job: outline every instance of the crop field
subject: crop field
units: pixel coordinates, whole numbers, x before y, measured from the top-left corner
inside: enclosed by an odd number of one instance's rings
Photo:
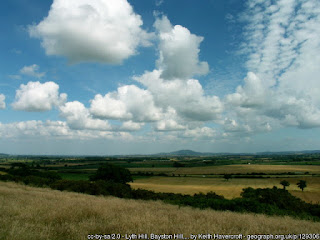
[[[223,178],[188,177],[152,177],[148,178],[135,180],[134,182],[130,184],[135,189],[139,188],[143,189],[152,190],[158,192],[169,192],[187,194],[192,195],[199,192],[206,193],[211,191],[230,199],[232,198],[239,197],[243,188],[251,187],[254,188],[272,188],[274,185],[281,189],[280,181],[287,180],[290,184],[287,190],[294,195],[308,202],[319,203],[320,201],[320,177],[283,178],[282,177],[276,178],[234,178],[227,181]],[[305,188],[303,192],[298,188],[296,184],[300,180],[307,180],[307,188]]]
[[[291,184],[287,188],[289,192],[307,202],[320,203],[320,166],[316,165],[273,165],[251,164],[237,164],[235,165],[209,166],[194,167],[166,168],[130,168],[131,173],[147,173],[157,175],[164,173],[169,177],[156,176],[141,179],[137,179],[130,185],[134,188],[138,188],[156,191],[157,192],[169,192],[187,194],[193,194],[201,192],[206,193],[211,191],[230,199],[240,196],[243,188],[251,187],[254,188],[271,188],[275,186],[282,188],[281,181],[286,180]],[[299,180],[303,180],[307,181],[307,187],[303,192],[298,188],[296,184]],[[232,178],[228,181],[223,178],[223,174],[233,174],[237,177],[241,176],[241,178]]]
[[[188,175],[192,174],[193,175],[204,174],[202,175],[211,174],[238,174],[263,173],[267,174],[282,173],[289,173],[287,172],[306,174],[304,173],[316,174],[320,174],[320,166],[316,165],[272,165],[250,164],[244,164],[240,165],[233,165],[213,166],[193,167],[171,168],[128,168],[133,172],[149,172],[160,173],[158,172],[178,174],[184,175],[184,174]]]

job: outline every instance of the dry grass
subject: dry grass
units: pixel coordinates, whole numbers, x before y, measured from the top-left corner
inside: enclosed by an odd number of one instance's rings
[[[233,212],[221,212],[210,210],[203,210],[167,205],[161,202],[142,201],[117,199],[113,197],[99,197],[73,193],[61,192],[48,189],[39,189],[11,183],[0,182],[0,239],[17,239],[21,240],[42,239],[54,240],[59,239],[87,239],[87,234],[105,234],[110,233],[131,234],[146,233],[169,234],[182,233],[187,237],[193,233],[208,233],[233,234],[237,233],[248,234],[265,233],[269,234],[302,233],[318,233],[320,229],[320,223],[298,220],[287,217],[269,217],[261,215],[232,213]]]
[[[312,174],[320,174],[320,166],[300,165],[266,165],[244,164],[242,165],[233,165],[215,166],[195,167],[177,168],[179,169],[173,168],[130,168],[131,171],[135,172],[139,171],[146,172],[158,172],[180,174],[236,174],[238,173],[243,174],[256,172],[260,173],[261,172],[268,174],[276,173],[293,172],[308,172]]]
[[[270,188],[274,186],[281,188],[280,181],[286,180],[291,184],[287,188],[289,192],[305,201],[316,203],[320,202],[320,177],[286,178],[264,178],[247,179],[243,178],[237,179],[231,179],[228,181],[222,178],[212,178],[190,177],[151,177],[153,178],[139,179],[130,184],[134,188],[139,188],[156,191],[157,192],[169,192],[187,194],[193,194],[201,192],[206,193],[210,191],[216,192],[218,194],[230,199],[235,197],[239,197],[242,189],[247,187],[260,188]],[[307,180],[307,187],[302,193],[296,184],[300,180]]]

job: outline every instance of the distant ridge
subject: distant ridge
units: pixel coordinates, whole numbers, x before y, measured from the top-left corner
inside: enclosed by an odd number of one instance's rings
[[[251,153],[241,153],[219,152],[199,152],[191,150],[186,149],[170,152],[165,152],[153,154],[131,154],[101,155],[63,155],[59,154],[55,155],[39,154],[10,154],[0,153],[0,158],[13,157],[11,156],[20,157],[38,157],[42,158],[59,157],[115,157],[139,157],[162,156],[238,156],[271,155],[289,155],[312,154],[320,154],[320,150],[312,150],[290,151],[284,151],[274,152],[270,151]]]
[[[319,153],[320,155],[320,150],[312,150],[292,151],[284,151],[274,152],[268,151],[264,152],[248,153],[234,153],[222,152],[218,153],[206,152],[198,152],[191,150],[179,150],[177,151],[176,151],[165,153],[152,154],[152,155],[169,156],[207,156],[226,155],[288,155],[307,154],[314,154]]]
[[[166,153],[153,154],[153,155],[170,156],[205,156],[222,155],[238,155],[243,153],[235,153],[237,154],[231,153],[220,153],[202,152],[198,152],[191,150],[179,150],[177,151]]]
[[[204,154],[200,152],[196,152],[191,150],[178,150],[180,151],[176,151],[167,153],[160,153],[155,155],[167,155],[182,156],[197,156],[202,155]]]
[[[268,152],[270,151],[264,152],[257,152],[256,155],[283,155],[300,154],[311,154],[320,153],[320,150],[304,150],[302,151],[288,151],[272,152]]]

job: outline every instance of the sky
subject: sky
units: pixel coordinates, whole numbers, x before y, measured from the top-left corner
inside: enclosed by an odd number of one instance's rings
[[[148,154],[186,149],[205,152],[247,152],[305,150],[320,150],[320,0],[207,0],[201,1],[179,0],[6,0],[1,3],[0,18],[0,152],[11,154],[87,155]]]

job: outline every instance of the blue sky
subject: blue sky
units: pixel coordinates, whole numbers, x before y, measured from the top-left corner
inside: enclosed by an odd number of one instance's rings
[[[0,152],[15,154],[82,154],[95,155],[153,153],[183,149],[211,152],[251,152],[319,149],[320,139],[320,2],[316,0],[243,1],[229,0],[194,1],[188,0],[67,0],[11,0],[2,2],[0,28]]]

